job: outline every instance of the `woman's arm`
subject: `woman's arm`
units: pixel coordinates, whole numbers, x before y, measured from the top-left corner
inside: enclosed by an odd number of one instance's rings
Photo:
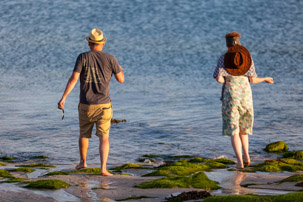
[[[216,79],[216,81],[223,84],[225,80],[223,76],[217,76]]]
[[[265,81],[267,83],[274,83],[274,81],[272,77],[266,77],[262,78],[256,77],[249,77],[249,81],[254,84],[257,84]]]

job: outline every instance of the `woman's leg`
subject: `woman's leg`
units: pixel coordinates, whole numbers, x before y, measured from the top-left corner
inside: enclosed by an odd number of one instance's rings
[[[248,164],[249,166],[250,162],[249,149],[249,139],[248,134],[243,131],[242,130],[240,127],[240,137],[242,145],[243,153],[244,164]]]
[[[241,141],[240,136],[239,134],[234,134],[231,138],[231,143],[232,145],[237,158],[237,164],[236,168],[239,169],[244,168],[244,166],[242,158],[242,145]]]

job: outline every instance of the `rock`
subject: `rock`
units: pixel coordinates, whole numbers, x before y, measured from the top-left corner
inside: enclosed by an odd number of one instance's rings
[[[288,151],[288,149],[287,144],[283,141],[280,141],[276,142],[268,144],[264,150],[267,152],[284,152]]]
[[[168,198],[165,198],[165,200],[169,201],[167,202],[174,201],[179,201],[194,200],[203,199],[211,196],[211,194],[209,192],[205,191],[191,191],[189,192],[183,192],[180,194],[176,196],[172,196]]]

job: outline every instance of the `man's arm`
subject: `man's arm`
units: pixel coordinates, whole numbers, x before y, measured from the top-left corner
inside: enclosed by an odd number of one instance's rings
[[[124,76],[123,69],[120,65],[121,71],[119,73],[115,74],[115,76],[116,80],[120,83],[123,83],[124,81]]]
[[[69,79],[67,84],[65,90],[61,99],[58,103],[58,108],[60,109],[64,109],[64,107],[65,101],[70,92],[72,91],[76,84],[79,78],[80,73],[76,72],[73,72]]]

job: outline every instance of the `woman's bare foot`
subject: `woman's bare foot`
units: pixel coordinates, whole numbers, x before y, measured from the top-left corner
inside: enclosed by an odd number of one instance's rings
[[[104,176],[112,176],[114,175],[110,173],[106,170],[107,171],[101,171],[101,175]]]
[[[250,159],[250,157],[244,157],[243,161],[244,165],[245,165],[249,166],[251,162]]]
[[[75,168],[77,170],[79,170],[87,167],[87,165],[83,163],[79,163]]]
[[[236,169],[243,169],[244,167],[243,163],[237,163]]]

